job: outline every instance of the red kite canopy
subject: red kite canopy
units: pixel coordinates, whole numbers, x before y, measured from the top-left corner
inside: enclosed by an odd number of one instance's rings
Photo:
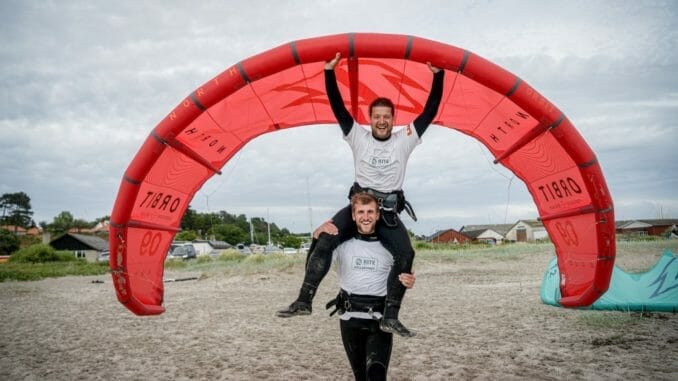
[[[347,58],[335,70],[342,95],[355,119],[367,125],[366,107],[376,96],[386,96],[396,104],[396,125],[407,124],[421,112],[428,93],[430,74],[426,61],[446,70],[443,99],[434,123],[474,137],[486,146],[499,162],[525,182],[556,249],[561,276],[561,306],[588,306],[607,290],[615,257],[615,231],[612,201],[599,165],[593,152],[562,112],[521,79],[487,60],[460,48],[412,36],[382,34],[352,33],[295,41],[238,62],[191,93],[155,127],[125,172],[111,217],[110,241],[112,274],[118,300],[137,315],[162,314],[164,259],[182,218],[194,195],[206,181],[221,169],[235,153],[251,140],[262,134],[299,126],[336,123],[324,89],[323,64],[338,52]]]

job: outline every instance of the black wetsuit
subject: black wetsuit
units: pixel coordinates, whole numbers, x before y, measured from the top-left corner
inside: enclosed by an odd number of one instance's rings
[[[328,308],[335,307],[340,317],[340,332],[345,351],[356,380],[381,380],[386,379],[393,343],[393,334],[384,332],[379,327],[380,314],[383,309],[385,299],[387,278],[393,263],[391,255],[378,240],[375,232],[371,234],[357,234],[354,238],[343,243],[334,251],[337,273],[341,290],[336,299],[328,304]]]
[[[387,296],[384,317],[397,319],[400,305],[406,289],[398,280],[398,275],[403,272],[410,273],[415,253],[404,225],[400,220],[396,212],[386,211],[382,209],[381,213],[382,217],[377,224],[376,231],[379,239],[392,255],[394,260],[394,265],[389,275]],[[305,277],[298,301],[310,303],[319,284],[330,269],[333,250],[342,242],[356,235],[355,223],[352,221],[350,204],[336,213],[332,219],[339,231],[338,235],[321,234],[319,238],[312,243],[307,260]],[[423,135],[437,113],[442,96],[444,77],[444,69],[435,74],[427,102],[422,113],[412,122],[419,138]],[[325,86],[332,109],[345,136],[349,135],[354,125],[354,119],[345,107],[336,82],[336,77],[333,70],[325,70]],[[384,218],[392,223],[384,223]],[[388,191],[401,191],[398,189],[392,189]]]
[[[393,341],[393,334],[384,332],[379,329],[379,320],[357,319],[351,319],[349,320],[340,320],[340,328],[343,344],[353,372],[354,376],[356,380],[385,380],[390,360]]]

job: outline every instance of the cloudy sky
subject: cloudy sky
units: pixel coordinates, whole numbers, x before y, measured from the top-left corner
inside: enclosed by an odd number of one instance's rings
[[[499,65],[522,78],[564,112],[598,156],[614,200],[617,219],[678,217],[678,5],[672,1],[491,1],[195,1],[1,1],[0,6],[0,194],[25,191],[31,198],[35,222],[50,221],[62,211],[70,211],[75,217],[90,220],[110,214],[124,170],[154,126],[192,90],[240,60],[294,40],[346,32],[376,32],[413,35],[464,48]],[[305,232],[344,205],[346,192],[353,179],[351,155],[336,126],[297,128],[260,137],[241,150],[193,199],[192,207],[201,212],[221,210],[266,218],[294,232]],[[430,234],[436,230],[485,223],[514,223],[517,219],[537,217],[536,209],[524,185],[503,167],[495,165],[483,145],[449,129],[431,128],[411,158],[404,188],[420,219],[417,223],[404,216],[405,224],[417,234]]]

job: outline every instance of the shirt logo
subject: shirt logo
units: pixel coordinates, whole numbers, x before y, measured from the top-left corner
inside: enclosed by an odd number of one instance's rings
[[[351,267],[355,270],[363,270],[376,271],[378,262],[376,258],[357,257],[352,257],[353,266]]]
[[[371,156],[369,162],[371,167],[378,168],[384,168],[390,165],[391,161],[389,157],[383,157]]]

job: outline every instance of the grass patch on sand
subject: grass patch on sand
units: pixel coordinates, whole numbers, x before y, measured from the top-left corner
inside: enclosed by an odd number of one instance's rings
[[[461,260],[467,260],[478,261],[482,263],[489,261],[515,261],[520,260],[528,256],[548,252],[556,253],[552,243],[531,243],[529,244],[509,244],[492,246],[490,245],[458,245],[458,248],[450,249],[445,247],[438,249],[417,250],[415,261],[421,259],[431,262],[457,262]]]
[[[224,274],[228,275],[237,274],[252,274],[261,272],[280,271],[284,271],[298,266],[300,271],[306,259],[306,254],[256,254],[246,255],[234,250],[225,250],[218,256],[208,256],[200,257],[196,260],[184,261],[177,261],[171,260],[166,262],[165,268],[175,270],[196,272],[197,271],[202,272],[204,276],[209,276],[217,274]]]
[[[173,259],[165,261],[165,270],[180,271],[203,272],[206,276],[218,274],[250,274],[275,271],[302,271],[306,258],[306,254],[257,254],[247,255],[234,250],[225,250],[218,256],[202,256],[196,259],[186,260]],[[465,263],[512,262],[547,253],[555,254],[554,246],[550,243],[509,244],[492,246],[488,245],[437,245],[415,242],[416,252],[416,261],[431,263]],[[0,264],[0,281],[13,280],[37,280],[46,278],[73,275],[101,275],[109,272],[108,263],[89,263],[62,253],[51,253],[48,249],[37,252],[28,252],[16,258],[22,258],[21,263],[17,260]],[[658,257],[666,248],[678,253],[678,240],[655,240],[651,241],[617,241],[617,257],[621,259],[647,253],[656,253]],[[585,318],[596,320],[605,318]]]
[[[19,250],[11,256],[8,262],[0,264],[0,282],[11,280],[27,281],[32,280],[38,280],[51,277],[59,277],[71,275],[98,275],[107,273],[109,268],[108,263],[92,263],[80,258],[76,258],[70,251],[58,251],[46,244],[37,244]]]
[[[76,261],[62,262],[30,263],[6,263],[0,264],[0,282],[11,280],[24,281],[31,281],[54,277],[60,277],[74,275],[101,275],[109,272],[109,268],[108,263],[92,263],[81,260]]]
[[[591,328],[602,329],[617,330],[638,324],[640,315],[621,311],[584,311],[578,316],[578,320],[581,325]]]

